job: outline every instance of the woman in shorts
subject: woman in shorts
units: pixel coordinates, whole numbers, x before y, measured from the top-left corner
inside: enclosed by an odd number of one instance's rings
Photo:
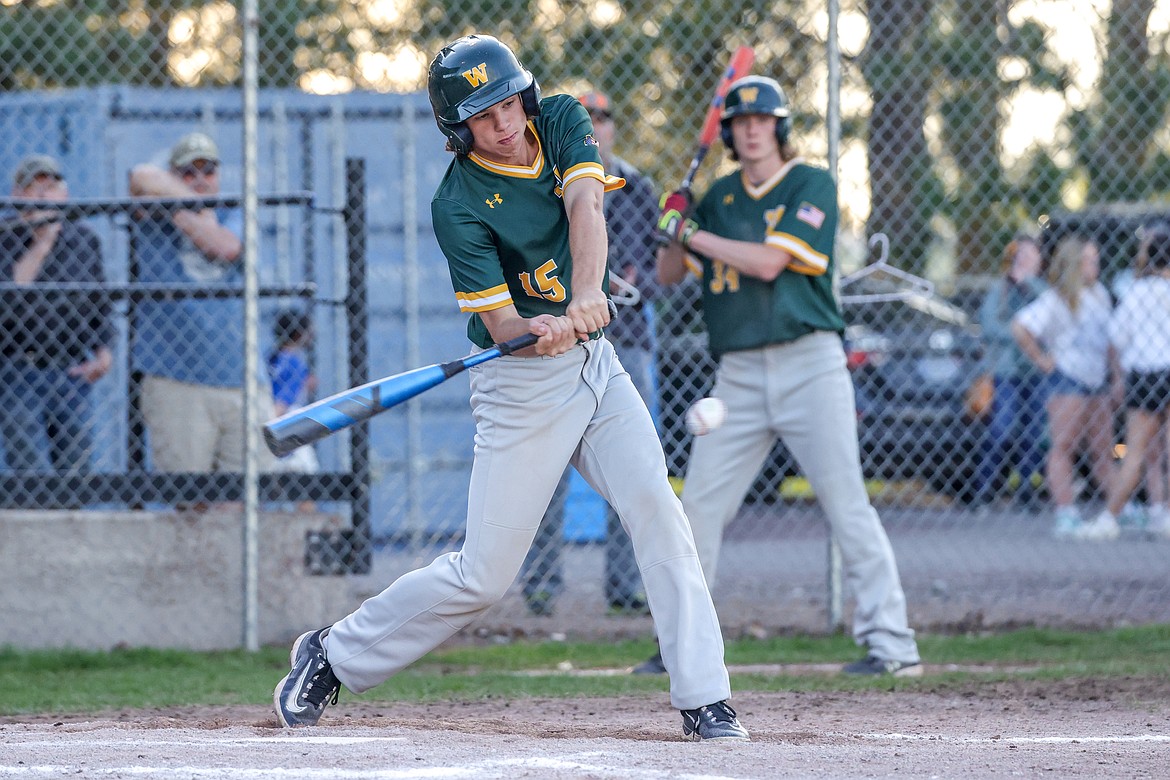
[[[1109,334],[1124,372],[1124,402],[1126,410],[1125,455],[1108,496],[1106,508],[1091,522],[1080,526],[1075,533],[1076,538],[1092,540],[1116,539],[1120,532],[1117,517],[1141,478],[1151,441],[1163,426],[1170,403],[1170,225],[1160,223],[1144,231],[1138,262],[1140,273],[1119,303],[1110,321]],[[1170,525],[1164,512],[1151,517],[1146,529],[1157,536],[1170,537]]]
[[[1095,241],[1073,235],[1060,240],[1049,263],[1049,288],[1012,318],[1012,334],[1024,353],[1047,378],[1047,409],[1051,442],[1045,466],[1047,483],[1055,506],[1055,535],[1070,536],[1083,524],[1075,502],[1074,475],[1076,456],[1083,442],[1087,442],[1094,478],[1103,490],[1107,490],[1114,477],[1111,456],[1111,412],[1108,381],[1112,352],[1108,336],[1112,302],[1108,292],[1099,280],[1099,249]]]

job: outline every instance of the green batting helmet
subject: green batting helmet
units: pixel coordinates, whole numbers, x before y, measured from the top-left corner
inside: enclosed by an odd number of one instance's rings
[[[735,154],[731,125],[733,117],[744,115],[768,115],[777,117],[775,130],[778,143],[782,145],[786,143],[789,132],[789,114],[788,101],[778,82],[772,78],[761,76],[747,76],[734,81],[725,97],[723,110],[721,116],[721,137],[725,145]]]
[[[510,49],[496,38],[485,35],[468,35],[444,46],[430,64],[428,75],[428,93],[438,127],[447,136],[450,148],[463,157],[471,151],[473,138],[466,122],[470,117],[515,94],[519,94],[526,114],[532,118],[540,114],[540,90],[532,74],[524,68]]]

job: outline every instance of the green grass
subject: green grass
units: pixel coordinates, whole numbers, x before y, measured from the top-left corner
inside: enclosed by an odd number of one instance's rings
[[[279,647],[252,654],[241,651],[205,653],[139,649],[104,652],[0,650],[0,715],[80,713],[129,708],[174,709],[208,705],[267,704],[276,681],[287,671],[287,648]],[[518,643],[506,645],[461,646],[436,652],[362,697],[367,701],[475,700],[485,698],[612,696],[666,691],[666,678],[623,675],[605,677],[573,676],[555,671],[565,661],[577,669],[625,668],[649,656],[655,648],[651,640],[610,643]],[[989,666],[997,670],[945,672],[917,680],[896,680],[895,688],[911,690],[954,680],[972,680],[1133,677],[1170,679],[1170,626],[1147,626],[1099,632],[1068,632],[1034,629],[979,636],[920,635],[921,652],[930,665]],[[845,636],[802,636],[761,640],[739,640],[727,643],[728,664],[837,664],[857,659],[859,651]],[[735,689],[764,691],[890,689],[892,680],[861,680],[826,674],[736,675],[732,678]]]

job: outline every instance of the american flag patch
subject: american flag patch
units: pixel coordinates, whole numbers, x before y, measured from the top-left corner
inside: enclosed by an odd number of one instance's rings
[[[816,229],[820,229],[825,219],[825,213],[821,210],[810,204],[806,203],[802,203],[796,213],[796,218],[808,224]]]
[[[584,145],[589,146],[599,146],[598,144],[592,135],[587,135],[584,140]]]

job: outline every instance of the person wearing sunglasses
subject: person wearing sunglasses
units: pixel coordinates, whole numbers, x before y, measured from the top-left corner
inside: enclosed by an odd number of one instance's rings
[[[133,368],[142,375],[141,409],[149,432],[151,464],[157,472],[242,472],[244,463],[243,396],[244,365],[242,297],[210,298],[181,297],[174,300],[140,300],[136,305]],[[243,214],[238,208],[207,207],[175,210],[159,204],[140,208],[134,221],[138,251],[139,282],[169,285],[188,284],[193,288],[242,287],[242,250]],[[158,199],[213,197],[220,193],[220,154],[216,142],[205,133],[195,132],[183,136],[170,150],[167,166],[139,164],[130,171],[129,186],[131,196]],[[262,388],[260,399],[261,420],[272,415],[272,397]],[[262,469],[273,465],[266,451],[261,453]]]

